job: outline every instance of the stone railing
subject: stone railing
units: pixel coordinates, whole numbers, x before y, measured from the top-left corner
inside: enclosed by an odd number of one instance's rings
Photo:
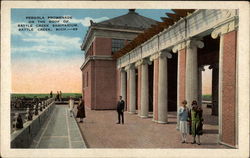
[[[23,120],[20,114],[16,113],[13,119],[11,119],[12,123],[11,130],[12,130],[11,139],[11,148],[29,148],[30,144],[32,143],[33,139],[37,134],[48,117],[52,112],[55,106],[55,100],[54,98],[50,98],[44,101],[43,101],[36,105],[35,104],[33,109],[31,109],[27,108],[25,118],[25,120]]]

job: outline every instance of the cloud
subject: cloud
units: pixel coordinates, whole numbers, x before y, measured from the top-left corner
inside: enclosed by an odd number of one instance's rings
[[[56,53],[62,51],[80,51],[81,39],[78,37],[73,37],[61,35],[54,34],[50,32],[42,31],[37,31],[37,29],[34,29],[34,31],[18,31],[18,24],[24,24],[28,25],[28,23],[24,22],[16,22],[11,24],[11,35],[20,37],[21,41],[19,41],[23,43],[23,46],[19,47],[14,47],[16,46],[12,45],[12,53],[23,53],[30,52],[35,53],[33,52],[48,53]],[[85,27],[91,26],[90,25],[90,20],[95,21],[93,22],[98,22],[109,19],[108,17],[93,18],[89,17],[85,17],[84,19],[78,19],[74,18],[69,21],[71,23],[76,23],[81,24]],[[62,23],[62,20],[60,20],[60,23]]]
[[[74,19],[76,18],[70,19],[71,24],[72,23],[80,23],[85,27],[91,26],[90,25],[90,20],[92,20],[94,22],[98,22],[110,19],[108,17],[104,17],[96,18],[86,17],[83,19]]]
[[[57,53],[61,51],[80,51],[81,39],[78,37],[73,37],[61,35],[53,34],[49,32],[43,31],[31,31],[33,32],[24,31],[22,32],[17,30],[17,24],[19,23],[16,23],[12,25],[12,35],[21,37],[21,41],[20,42],[24,43],[23,46],[19,47],[12,47],[12,53],[36,52],[45,53]]]
[[[17,23],[12,23],[11,26],[11,35],[20,35],[21,37],[22,33],[21,31],[18,31],[18,24],[26,24],[22,22],[15,22]]]

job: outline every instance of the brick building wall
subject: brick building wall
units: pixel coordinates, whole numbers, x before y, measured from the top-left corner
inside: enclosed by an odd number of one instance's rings
[[[158,88],[159,72],[159,59],[155,59],[154,62],[154,77],[153,81],[154,79],[153,88],[154,88],[153,91],[153,110],[154,108],[153,112],[154,120],[157,121],[158,121]]]
[[[179,70],[178,74],[179,78],[178,76],[179,80],[178,82],[179,86],[179,103],[180,105],[185,98],[185,80],[186,74],[185,76],[186,72],[186,49],[183,49],[178,52],[179,54],[179,60],[178,58],[179,62],[178,60],[179,66],[178,64]],[[178,106],[180,106],[179,104]]]
[[[112,41],[112,39],[110,38],[106,38],[96,37],[93,43],[94,43],[94,51],[93,55],[111,55]]]
[[[93,78],[93,74],[91,70],[92,66],[91,62],[90,62],[88,63],[87,64],[82,71],[83,81],[83,98],[85,102],[85,106],[92,109],[91,107],[93,103],[93,99],[92,99],[93,97],[91,92],[94,90],[90,88],[93,88]]]
[[[222,140],[223,142],[234,146],[236,143],[236,132],[235,130],[236,124],[235,120],[236,116],[236,85],[236,43],[237,35],[236,31],[234,31],[224,35],[223,52],[223,69],[222,76],[223,74],[222,93]]]
[[[116,61],[110,61],[100,60],[96,60],[94,70],[95,68],[95,104],[96,108],[94,109],[115,109],[116,107],[116,100],[117,102],[116,93],[117,95],[116,88],[116,82],[117,84],[116,75]]]

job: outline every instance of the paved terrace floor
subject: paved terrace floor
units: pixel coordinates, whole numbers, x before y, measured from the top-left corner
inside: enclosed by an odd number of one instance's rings
[[[117,120],[117,115],[116,111],[112,110],[98,111],[90,110],[86,108],[86,118],[84,119],[84,123],[78,123],[80,127],[86,143],[89,148],[227,148],[227,147],[216,143],[218,136],[218,128],[217,124],[218,118],[210,115],[211,109],[204,107],[204,116],[205,122],[204,129],[204,133],[201,138],[201,145],[191,144],[192,138],[189,134],[188,139],[188,144],[182,144],[181,142],[180,133],[176,129],[176,112],[170,112],[168,116],[169,124],[158,124],[153,122],[152,118],[143,119],[139,117],[135,114],[130,114],[125,111],[125,124],[116,124]]]
[[[33,141],[32,145],[31,143],[31,148],[86,148],[85,142],[84,141],[82,137],[78,126],[74,117],[70,117],[69,111],[67,105],[54,105],[56,106],[50,117],[47,120]]]

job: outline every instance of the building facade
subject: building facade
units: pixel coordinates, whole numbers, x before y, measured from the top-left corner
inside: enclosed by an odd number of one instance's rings
[[[204,68],[202,67],[208,65],[212,71],[212,94],[213,102],[212,115],[218,115],[219,121],[219,135],[218,142],[233,147],[237,147],[238,117],[237,108],[238,110],[237,99],[237,73],[238,69],[237,64],[237,46],[238,14],[237,10],[197,10],[192,13],[176,21],[173,25],[166,28],[153,36],[146,41],[139,44],[129,51],[121,50],[117,56],[117,68],[120,72],[120,77],[116,84],[120,84],[119,92],[124,98],[128,98],[128,111],[135,114],[135,105],[138,104],[138,115],[142,117],[148,117],[149,109],[149,88],[153,89],[153,121],[160,123],[168,123],[168,116],[169,106],[174,106],[177,108],[185,98],[189,106],[194,99],[201,103],[202,72]],[[172,79],[173,71],[177,73],[177,80]],[[176,94],[177,104],[172,104],[170,100],[174,100]],[[170,88],[176,88],[176,93],[171,94]],[[149,86],[150,77],[153,81],[153,87]],[[135,74],[136,70],[138,73],[138,80],[136,79]],[[136,81],[139,85],[139,90],[136,89]],[[149,69],[153,69],[153,73],[149,73]]]
[[[237,54],[238,10],[202,10],[185,11],[176,10],[176,15],[172,14],[168,14],[172,19],[163,19],[164,23],[156,23],[152,30],[150,27],[147,31],[123,30],[118,33],[117,30],[112,28],[112,33],[104,29],[98,24],[92,24],[81,49],[86,51],[86,59],[81,68],[83,75],[83,93],[86,104],[93,109],[114,109],[118,96],[121,95],[126,102],[126,109],[129,113],[133,114],[137,113],[141,118],[148,118],[151,111],[153,115],[153,121],[159,123],[168,123],[168,111],[177,111],[181,102],[185,99],[189,106],[193,100],[197,100],[201,105],[202,97],[202,72],[207,65],[212,71],[212,114],[218,116],[219,120],[219,135],[218,142],[233,147],[237,147],[238,143],[238,109],[237,98],[238,90],[237,73],[238,69],[237,64]],[[132,40],[125,47],[112,54],[112,39],[117,39]]]
[[[96,23],[91,21],[91,25],[88,30],[83,43],[81,49],[85,51],[85,61],[81,67],[82,75],[82,91],[86,106],[92,109],[98,110],[109,109],[115,109],[118,98],[117,95],[117,82],[116,61],[113,57],[113,54],[122,48],[128,43],[134,39],[138,34],[142,33],[147,28],[151,27],[151,25],[156,24],[157,21],[140,15],[134,9],[130,9],[128,13],[102,22]]]

